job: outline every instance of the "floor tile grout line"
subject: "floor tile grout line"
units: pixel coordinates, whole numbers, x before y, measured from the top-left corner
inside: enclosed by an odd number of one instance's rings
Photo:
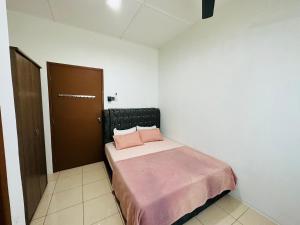
[[[55,214],[61,211],[71,208],[75,206],[80,205],[82,204],[83,206],[83,218],[84,216],[84,203],[98,198],[104,195],[109,194],[107,193],[102,195],[86,201],[81,202],[76,204],[57,211],[49,214],[48,215],[48,212],[46,216],[51,215]],[[100,220],[95,222],[96,223],[89,224],[91,225],[95,225],[95,224],[104,220],[110,217],[114,216],[118,214],[120,216],[121,216],[120,213],[121,213],[120,210],[118,210],[118,212],[109,216],[107,216]],[[242,224],[237,218],[236,220],[233,216],[234,220],[235,221],[231,224],[237,223],[235,222],[240,222],[238,223]],[[197,217],[196,215],[195,217],[192,218],[194,218],[198,221],[203,225],[203,224]],[[241,216],[247,212],[249,210],[247,209]],[[115,202],[118,208],[119,209],[119,208],[116,202]],[[45,218],[44,223],[46,219],[46,218],[45,216]],[[227,213],[229,215],[232,217],[231,215]],[[41,216],[40,218],[42,218]],[[50,204],[49,205],[50,207]],[[123,220],[122,221],[123,223]],[[84,222],[83,223],[84,225]]]
[[[203,225],[205,224],[201,222],[200,219],[197,218],[197,216],[201,213],[199,213],[192,218],[194,218],[198,221],[199,221],[201,225]]]
[[[84,203],[97,199],[105,195],[112,195],[113,199],[114,197],[114,202],[117,208],[117,212],[116,213],[105,217],[100,220],[88,225],[95,225],[95,224],[104,220],[108,218],[118,214],[119,216],[123,216],[119,213],[121,213],[115,197],[111,192],[110,192],[103,194],[100,196],[90,199],[86,201],[84,201]],[[123,225],[124,223],[123,218],[121,218]]]
[[[51,198],[49,202],[45,217],[43,224],[44,225],[45,225],[46,220],[50,206],[50,204],[51,204],[55,189],[60,175],[60,171],[56,180],[56,182],[53,189],[51,196]]]
[[[193,217],[194,218],[202,224],[200,225],[204,225],[197,216],[202,212],[199,212],[198,214]]]
[[[103,217],[102,219],[97,221],[90,224],[85,224],[88,225],[95,225],[97,223],[109,218],[113,216],[118,215],[120,216],[119,212],[116,212],[116,213]]]
[[[220,207],[218,205],[216,201],[215,203],[211,205],[202,211],[200,212],[195,216],[190,219],[195,218],[202,224],[203,224],[197,216],[202,212],[203,212],[207,209],[212,206],[215,206],[225,213],[227,215],[231,217],[231,219],[232,217],[234,221],[231,225],[235,223],[238,219],[237,219],[234,217],[229,213]]]
[[[82,195],[81,202],[79,203],[74,204],[58,210],[53,212],[49,213],[49,209],[48,208],[47,215],[52,215],[57,213],[66,209],[71,208],[78,205],[83,204],[83,194]],[[81,187],[82,190],[84,188],[81,186],[77,186],[79,187],[75,187],[77,188]],[[74,188],[70,189],[67,191],[72,190],[76,188]],[[60,192],[57,192],[59,193],[66,192],[64,191]],[[53,193],[53,195],[57,194],[57,193]],[[49,206],[50,208],[50,203]],[[83,191],[81,192],[83,193]],[[51,200],[52,202],[52,199]]]
[[[108,179],[106,178],[102,178],[88,183],[83,184],[83,186],[84,186],[95,183],[101,180]]]
[[[83,185],[75,185],[77,186],[70,187],[66,189],[55,192],[55,191],[52,193],[57,194],[64,192],[69,191],[70,191],[70,190],[78,188],[82,186]]]
[[[36,215],[34,215],[31,222],[37,220],[37,219],[41,219],[41,218],[45,217],[45,215],[37,217],[34,216]],[[41,199],[35,212],[35,214],[37,210],[40,205],[41,202],[43,197],[47,195],[50,196],[53,194],[43,194],[42,198]],[[51,202],[51,199],[50,200]],[[50,202],[49,203],[50,205]]]
[[[96,169],[101,169],[105,170],[106,169],[102,166],[99,167],[101,168],[93,168],[86,171],[85,172],[83,167],[74,168],[77,169],[81,168],[79,169],[81,169],[81,173],[75,174],[71,174],[64,177],[59,176],[56,180],[58,180],[60,177],[60,179],[64,179],[75,176],[84,175],[82,174],[91,172]],[[61,171],[57,173],[59,173],[59,175],[64,175],[64,170]]]
[[[85,201],[83,199],[83,186],[76,186],[78,187],[71,188],[67,190],[55,193],[53,191],[53,193],[52,197],[57,194],[60,193],[72,190],[76,188],[82,187],[82,201],[79,203],[77,203],[73,205],[63,208],[54,212],[48,213],[49,208],[47,211],[47,215],[52,215],[59,212],[72,207],[76,206],[80,204],[85,204],[83,203],[88,202],[99,198],[105,195],[112,194],[111,191],[108,192],[92,198]],[[107,178],[103,178],[102,180],[106,179]],[[50,208],[50,203],[49,206]],[[38,217],[41,218],[43,217]],[[51,199],[52,201],[52,198]]]
[[[106,176],[103,178],[98,179],[84,184],[83,181],[83,173],[82,175],[82,185],[78,185],[73,187],[71,187],[67,189],[55,192],[54,192],[55,194],[58,193],[70,190],[76,188],[78,188],[80,186],[84,186],[98,182],[102,180],[108,179]],[[78,176],[80,175],[76,175],[74,176]]]
[[[100,222],[106,219],[116,215],[119,215],[119,212],[116,213],[105,217],[100,220],[97,221],[90,224],[86,224],[89,225],[95,225]]]
[[[73,187],[62,191],[56,192],[55,191],[56,187],[58,183],[59,179],[62,180],[62,173],[59,172],[58,176],[57,174],[57,179],[49,181],[48,184],[51,182],[55,182],[55,184],[53,190],[49,195],[48,193],[49,197],[51,195],[50,201],[48,205],[46,215],[42,217],[35,218],[35,220],[44,218],[43,225],[46,223],[46,219],[48,215],[52,215],[73,207],[80,205],[82,205],[83,219],[83,225],[95,225],[100,222],[110,217],[118,215],[121,216],[122,223],[124,224],[124,221],[121,214],[121,210],[118,204],[117,204],[115,196],[112,193],[112,187],[106,168],[102,166],[96,168],[90,169],[84,173],[84,168],[80,166],[81,174],[81,181],[82,195],[81,202],[65,208],[59,210],[52,213],[49,213],[50,206],[54,195],[60,193],[68,191],[79,187],[80,186]],[[112,194],[114,198],[114,203],[115,203],[118,210],[118,212],[105,217],[98,221],[94,222],[90,224],[85,224],[84,208],[84,204],[88,202],[102,197],[106,195],[109,195]],[[104,181],[108,182],[109,187],[110,191],[99,195],[85,201],[84,198],[84,192],[83,187],[92,184],[99,182],[100,181]],[[212,205],[215,206],[228,215],[232,218],[233,218],[233,222],[230,224],[232,225],[236,223],[243,225],[240,221],[241,217],[242,217],[251,209],[246,204],[246,208],[239,216],[233,217],[232,212],[228,212],[231,210],[226,210],[226,207],[222,207],[216,202],[217,203]],[[88,174],[89,172],[98,171],[100,170],[104,170],[104,174],[105,176],[98,180],[95,180],[91,182],[84,184],[83,182],[84,178],[84,174]],[[195,219],[202,225],[204,225],[197,216],[194,217],[190,219],[196,218]],[[65,177],[63,178],[67,178],[73,176],[77,176],[75,175],[70,175],[72,176]],[[242,203],[244,202],[239,201]]]
[[[30,225],[33,223],[31,222],[36,222],[34,221],[39,220],[44,218],[45,220],[45,216],[42,216],[31,220],[30,223]]]
[[[100,179],[94,180],[90,182],[86,183],[83,184],[83,186],[90,184],[96,183],[97,182],[101,180],[108,179],[106,176]]]
[[[48,209],[50,205],[52,197],[52,194],[46,194],[44,193],[42,197],[42,198],[47,195],[50,196],[51,196],[50,199],[49,204],[47,208],[46,215],[45,215],[38,217],[34,218],[33,216],[33,220],[32,218],[31,222],[38,219],[45,218],[46,218]],[[40,206],[41,202],[42,201],[40,201],[37,208]],[[55,182],[54,180],[53,182]],[[55,189],[55,186],[54,187]],[[36,214],[36,211],[35,212]]]
[[[78,167],[65,170],[59,172],[63,175],[66,171],[71,170],[69,171],[74,170],[76,170],[81,169],[81,173],[79,174],[75,174],[67,175],[63,178],[60,179],[63,179],[68,178],[74,176],[78,176],[82,174],[83,172],[83,167],[85,166],[80,166],[82,167]]]
[[[239,221],[239,220],[235,221],[237,222],[242,225],[244,224]]]
[[[110,191],[105,193],[104,193],[95,197],[85,200],[83,200],[83,203],[93,200],[97,199],[98,198],[103,197],[105,195],[112,194],[112,192]]]
[[[235,224],[237,220],[235,219],[231,224],[231,225]]]
[[[81,202],[79,203],[77,203],[71,206],[66,207],[57,211],[47,214],[47,216],[50,216],[58,213],[65,210],[72,208],[76,206],[84,204]]]
[[[47,209],[46,214],[47,215],[43,216],[34,219],[34,220],[43,218],[44,217],[44,220],[43,225],[44,225],[46,221],[46,217],[49,215],[52,215],[64,210],[68,209],[81,204],[83,205],[83,209],[84,210],[83,190],[83,167],[81,167],[82,171],[81,175],[82,177],[82,182],[81,186],[77,186],[72,188],[67,189],[63,191],[55,192],[55,189],[61,174],[61,170],[59,173],[58,171],[58,175],[56,179],[51,181],[48,181],[48,183],[51,182],[55,182],[55,184],[52,192],[50,193],[52,194],[47,194],[47,195],[51,196]],[[49,213],[49,211],[50,205],[52,201],[53,195],[74,189],[80,187],[82,188],[82,198],[80,203],[76,204],[73,205],[59,210],[52,213]],[[90,183],[84,184],[86,185],[90,184],[95,183],[101,180],[106,180],[108,179],[106,175],[105,177],[99,180],[94,181]],[[89,200],[88,201],[98,198],[106,194],[107,194],[111,193],[109,192],[102,195]],[[101,168],[105,170],[105,169],[102,165]],[[72,175],[75,176],[77,175]],[[79,176],[78,174],[77,176]],[[68,177],[70,177],[69,175]],[[83,211],[83,213],[85,212]],[[84,224],[84,221],[83,222]]]
[[[247,211],[252,210],[256,213],[257,213],[264,218],[273,223],[274,223],[274,219],[271,218],[266,215],[260,211],[256,208],[254,207],[250,204],[248,203],[250,202],[245,202],[241,199],[237,197],[231,195],[229,195],[233,198],[239,201],[247,207],[247,210],[237,219],[239,220]],[[276,221],[275,224],[277,224]],[[240,220],[239,222],[241,223]]]
[[[228,214],[232,216],[234,218],[238,220],[240,218],[241,218],[242,215],[243,215],[248,211],[249,207],[245,205],[246,204],[243,204],[244,203],[240,201],[241,205],[242,203],[245,207],[246,206],[246,210],[245,211],[241,213],[242,214],[238,216],[238,218],[236,218],[229,212],[225,209],[223,207],[219,206],[218,202],[216,202],[217,204],[215,205],[224,211]]]
[[[59,182],[60,181],[65,180],[71,177],[80,176],[82,175],[80,174],[73,174],[75,175],[71,175],[66,177],[60,178]]]
[[[60,180],[64,180],[71,177],[80,176],[82,174],[72,174],[74,175],[64,176],[66,177],[61,177]]]
[[[46,174],[49,175],[53,175],[57,173],[59,174],[57,175],[62,174],[65,172],[65,171],[78,169],[81,168],[83,172],[84,168],[84,167],[100,163],[102,162],[97,162],[99,163],[95,163],[86,165],[73,168],[60,171],[50,174]],[[104,165],[100,164],[99,164],[101,168],[104,168]],[[90,170],[94,170],[96,168],[90,168],[92,169],[88,169]]]
[[[86,172],[84,173],[89,172],[96,169],[104,169],[106,168],[103,166],[99,166],[99,168],[98,167],[87,169],[89,170],[84,170],[84,169],[83,167],[83,172]]]
[[[107,180],[108,181],[110,180],[106,177],[102,178],[98,180],[96,180],[90,183],[83,184],[83,186],[85,186],[96,183],[100,181]]]
[[[237,220],[240,222],[239,220],[243,215],[247,213],[250,208],[248,206],[247,210],[244,211],[246,212],[244,212],[239,216]]]
[[[239,218],[235,218],[232,214],[221,207],[217,204],[215,204],[215,205],[226,213],[228,214],[236,220],[238,220],[248,211],[249,207],[247,205],[247,209],[242,213],[241,214],[241,215],[237,217]],[[242,201],[241,203],[243,204]]]
[[[82,171],[82,179],[81,186],[78,186],[67,189],[63,191],[55,192],[56,187],[58,182],[61,175],[61,171],[57,173],[59,174],[58,175],[56,179],[51,181],[50,182],[55,182],[55,184],[53,190],[52,192],[51,190],[51,194],[46,194],[50,196],[51,196],[49,203],[47,208],[46,215],[41,217],[35,218],[35,220],[38,219],[44,218],[43,225],[45,224],[47,216],[56,214],[57,213],[64,210],[74,207],[78,205],[82,205],[83,207],[83,218],[84,216],[84,205],[85,201],[83,199],[83,186],[98,182],[98,181],[103,180],[107,180],[105,181],[109,182],[109,179],[107,175],[106,169],[102,166],[101,167],[105,173],[106,174],[105,177],[87,184],[83,184],[83,167],[81,167]],[[80,187],[82,188],[82,199],[80,203],[61,209],[52,213],[49,213],[49,209],[54,195],[60,193],[74,189]],[[109,192],[88,200],[86,202],[93,200],[105,195],[112,194],[111,192],[111,188],[109,188],[110,190],[110,192]],[[118,212],[118,213],[111,215],[112,216],[118,214],[119,214],[119,209]],[[118,207],[117,203],[115,202],[116,205],[118,209]],[[110,217],[110,216],[107,217],[106,217],[103,219]],[[83,219],[83,223],[84,225],[84,221]],[[49,181],[47,182],[49,183]]]
[[[97,199],[102,197],[106,195],[113,195],[114,198],[114,195],[110,192],[106,192],[108,193],[105,193],[99,196],[95,197],[92,198],[82,202],[84,203]]]
[[[55,181],[57,181],[57,180],[59,173],[59,172],[54,172],[56,173],[47,174],[48,183]],[[57,173],[57,178],[55,178],[54,174],[56,174]],[[51,178],[48,177],[52,176],[51,177]]]
[[[90,199],[86,201],[84,201],[83,194],[83,186],[88,185],[92,183],[89,183],[84,185],[83,182],[83,172],[82,175],[82,202],[81,202],[83,205],[83,225],[84,223],[84,203],[98,198],[107,194],[110,192],[102,194],[96,197]],[[227,214],[231,216],[234,220],[233,224],[237,222],[241,223],[237,220],[244,214],[248,211],[248,208],[238,218],[238,219],[234,218],[231,214],[221,207],[219,205],[215,204],[215,206],[216,206]],[[121,216],[120,213],[121,213],[119,208],[117,204],[116,204],[118,209],[118,213],[110,215],[110,216],[105,217],[102,219],[90,225],[93,225],[108,218],[117,214],[119,214],[119,216]],[[52,215],[59,212],[64,210],[75,206],[81,204],[79,203],[66,208],[62,209],[50,214],[47,213],[47,215]],[[108,177],[107,176],[104,178],[100,180],[106,180],[107,182]],[[195,218],[202,224],[203,224],[195,215],[194,219]],[[91,182],[94,183],[95,183],[99,181],[98,179],[97,181]],[[48,210],[49,210],[50,205],[49,203]],[[54,192],[54,190],[52,196],[53,198]],[[72,189],[67,189],[70,190],[75,188],[70,188]],[[52,198],[51,197],[51,199],[50,204],[52,200]],[[46,219],[45,217],[44,224]],[[58,179],[57,179],[56,183],[57,183]],[[56,184],[54,185],[56,186]],[[123,220],[122,221],[123,223]]]
[[[217,204],[219,202],[215,202],[212,206],[215,206],[225,213],[231,217],[235,220],[237,219],[231,215],[232,214],[226,211],[226,210],[222,208]]]

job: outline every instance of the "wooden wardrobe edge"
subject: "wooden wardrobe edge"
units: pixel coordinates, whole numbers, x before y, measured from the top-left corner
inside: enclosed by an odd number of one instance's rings
[[[1,203],[1,207],[3,211],[3,215],[1,215],[0,216],[0,223],[3,222],[4,222],[5,225],[12,225],[11,218],[10,206],[8,188],[7,177],[6,164],[4,146],[3,133],[2,129],[1,110],[0,113],[0,140],[1,138],[0,145],[0,188],[1,194],[0,192],[1,200],[0,198]],[[1,216],[3,216],[3,218],[1,218]]]

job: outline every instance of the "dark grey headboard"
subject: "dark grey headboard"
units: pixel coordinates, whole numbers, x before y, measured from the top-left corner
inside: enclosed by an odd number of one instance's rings
[[[113,129],[116,128],[120,130],[124,129],[128,129],[135,126],[151,126],[156,125],[159,129],[160,125],[160,110],[157,108],[132,108],[128,109],[112,109],[104,110],[104,143],[113,142]]]

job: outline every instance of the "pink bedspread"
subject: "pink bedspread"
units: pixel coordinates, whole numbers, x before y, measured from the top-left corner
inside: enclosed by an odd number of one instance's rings
[[[234,190],[236,186],[236,178],[230,166],[221,161],[187,147],[180,147],[173,150],[164,151],[124,160],[117,162],[113,175],[113,186],[116,196],[120,202],[122,212],[127,221],[127,225],[170,225],[186,214],[203,205],[207,200],[216,196],[226,190]]]

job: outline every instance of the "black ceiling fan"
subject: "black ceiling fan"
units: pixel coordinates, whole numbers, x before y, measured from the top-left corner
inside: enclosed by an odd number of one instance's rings
[[[202,0],[202,19],[206,19],[212,17],[214,13],[215,0]]]

